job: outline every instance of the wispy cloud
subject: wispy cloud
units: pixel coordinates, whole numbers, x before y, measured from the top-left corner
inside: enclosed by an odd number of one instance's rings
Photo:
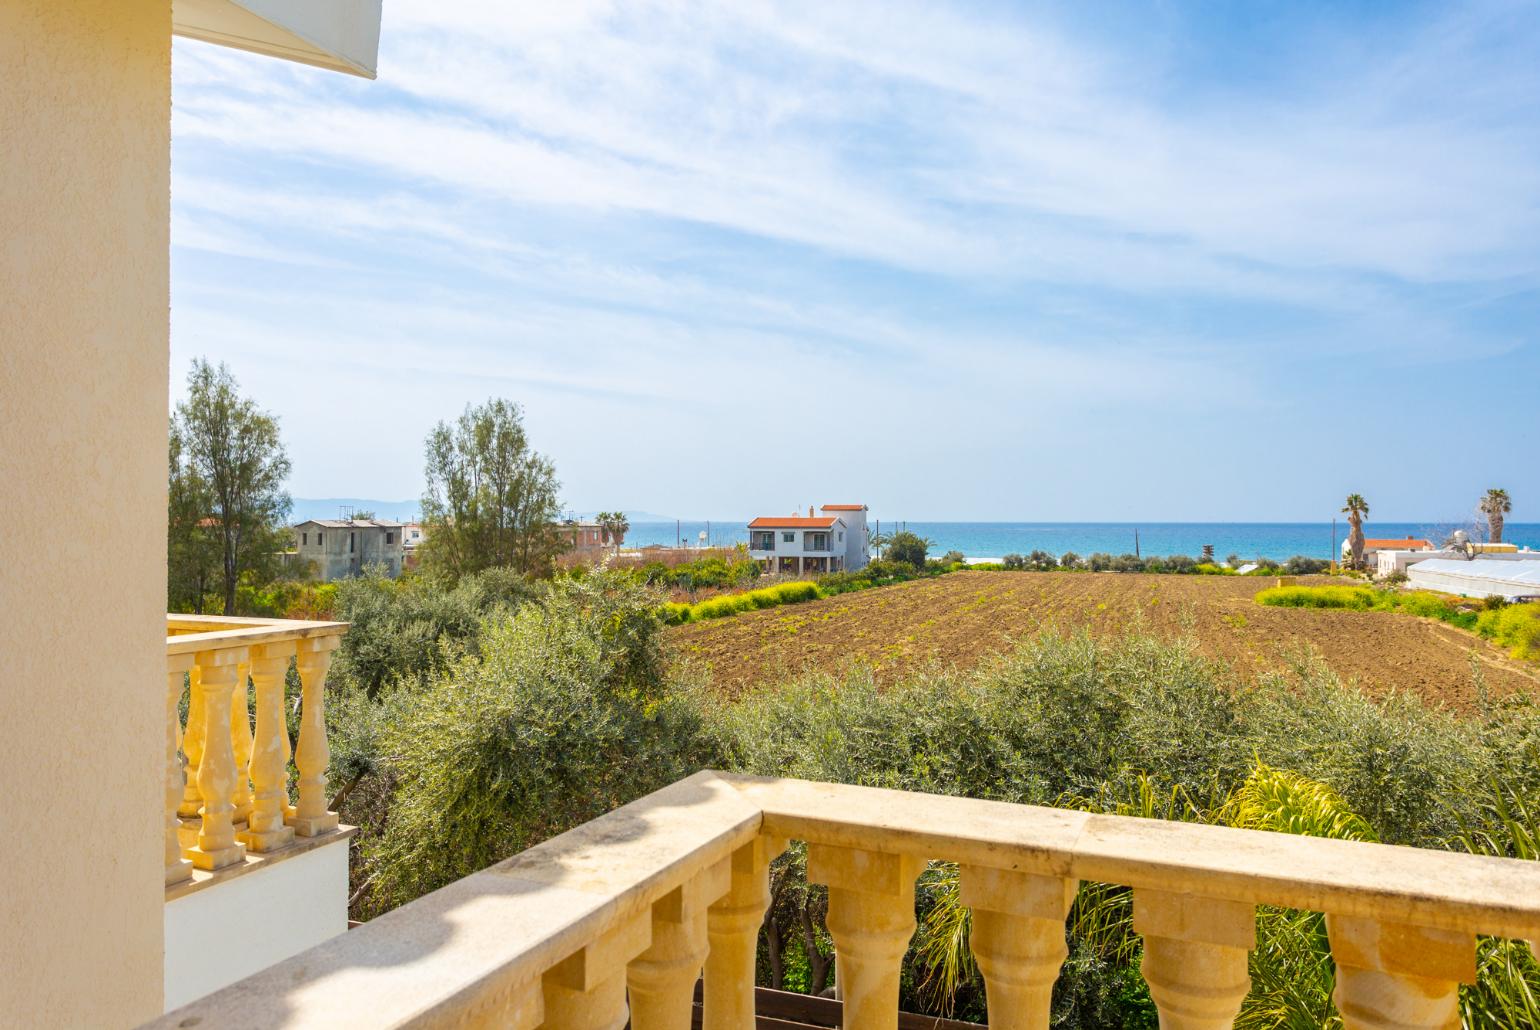
[[[1318,392],[1346,361],[1536,360],[1526,312],[1540,283],[1540,69],[1526,57],[1540,40],[1533,7],[1500,5],[1421,11],[1388,35],[1320,10],[1282,27],[1284,73],[1253,84],[1191,70],[1172,55],[1227,39],[1148,47],[1052,16],[938,4],[438,3],[400,1],[387,7],[380,81],[363,83],[188,43],[177,47],[175,208],[178,258],[179,352],[260,347],[279,322],[287,340],[331,340],[350,363],[389,367],[381,391],[402,391],[401,370],[446,384],[434,399],[519,393],[560,432],[611,438],[619,422],[637,444],[668,448],[679,434],[662,410],[732,412],[748,400],[815,426],[837,396],[885,396],[924,419],[864,411],[886,433],[966,442],[982,411],[996,412],[983,464],[1010,454],[1011,436],[1064,428],[1093,449],[1122,439],[1108,412],[1143,421],[1198,414],[1231,419],[1239,409],[1319,408]],[[599,464],[568,471],[585,507],[620,489],[660,489]],[[625,496],[625,504],[710,511],[709,488],[680,482],[677,498]],[[1242,432],[1213,453],[1228,460],[1265,442]],[[736,452],[708,434],[696,446],[717,464]],[[261,273],[237,290],[220,282],[239,263]],[[794,468],[757,490],[789,490]],[[416,466],[386,492],[412,490]],[[574,463],[603,451],[574,445]]]

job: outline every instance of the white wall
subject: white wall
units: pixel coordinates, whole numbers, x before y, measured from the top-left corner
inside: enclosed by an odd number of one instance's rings
[[[308,852],[282,860],[171,901],[164,906],[165,947],[164,984],[168,1011],[343,933],[347,930],[348,839],[339,839]]]

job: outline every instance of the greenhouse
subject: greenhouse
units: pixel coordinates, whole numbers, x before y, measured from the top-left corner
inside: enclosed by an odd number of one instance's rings
[[[1540,560],[1454,559],[1439,558],[1426,560],[1409,567],[1406,574],[1414,587],[1473,597],[1501,596],[1510,600],[1525,598],[1540,599]]]

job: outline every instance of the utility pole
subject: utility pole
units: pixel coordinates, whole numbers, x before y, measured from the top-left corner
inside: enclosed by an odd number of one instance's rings
[[[1331,550],[1328,557],[1331,569],[1335,572],[1338,558],[1338,553],[1336,541],[1336,521],[1335,516],[1332,519],[1331,542]]]
[[[1139,537],[1139,532],[1136,526],[1134,530],[1135,554],[1137,558],[1141,557]]]

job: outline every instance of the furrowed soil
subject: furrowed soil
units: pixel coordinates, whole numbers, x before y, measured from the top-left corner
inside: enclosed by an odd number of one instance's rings
[[[729,693],[786,680],[809,671],[839,673],[864,665],[881,681],[890,681],[928,663],[965,667],[1010,648],[1014,640],[1048,628],[1107,636],[1138,630],[1162,637],[1195,637],[1204,653],[1227,661],[1242,679],[1289,666],[1293,656],[1316,651],[1341,677],[1376,695],[1398,688],[1465,711],[1477,702],[1476,664],[1490,695],[1540,687],[1540,671],[1472,634],[1438,622],[1397,613],[1277,608],[1256,604],[1254,594],[1275,583],[1269,578],[1103,573],[956,572],[948,575],[670,628],[667,637],[675,666],[703,669],[715,687]],[[1301,583],[1330,581],[1302,577]]]

